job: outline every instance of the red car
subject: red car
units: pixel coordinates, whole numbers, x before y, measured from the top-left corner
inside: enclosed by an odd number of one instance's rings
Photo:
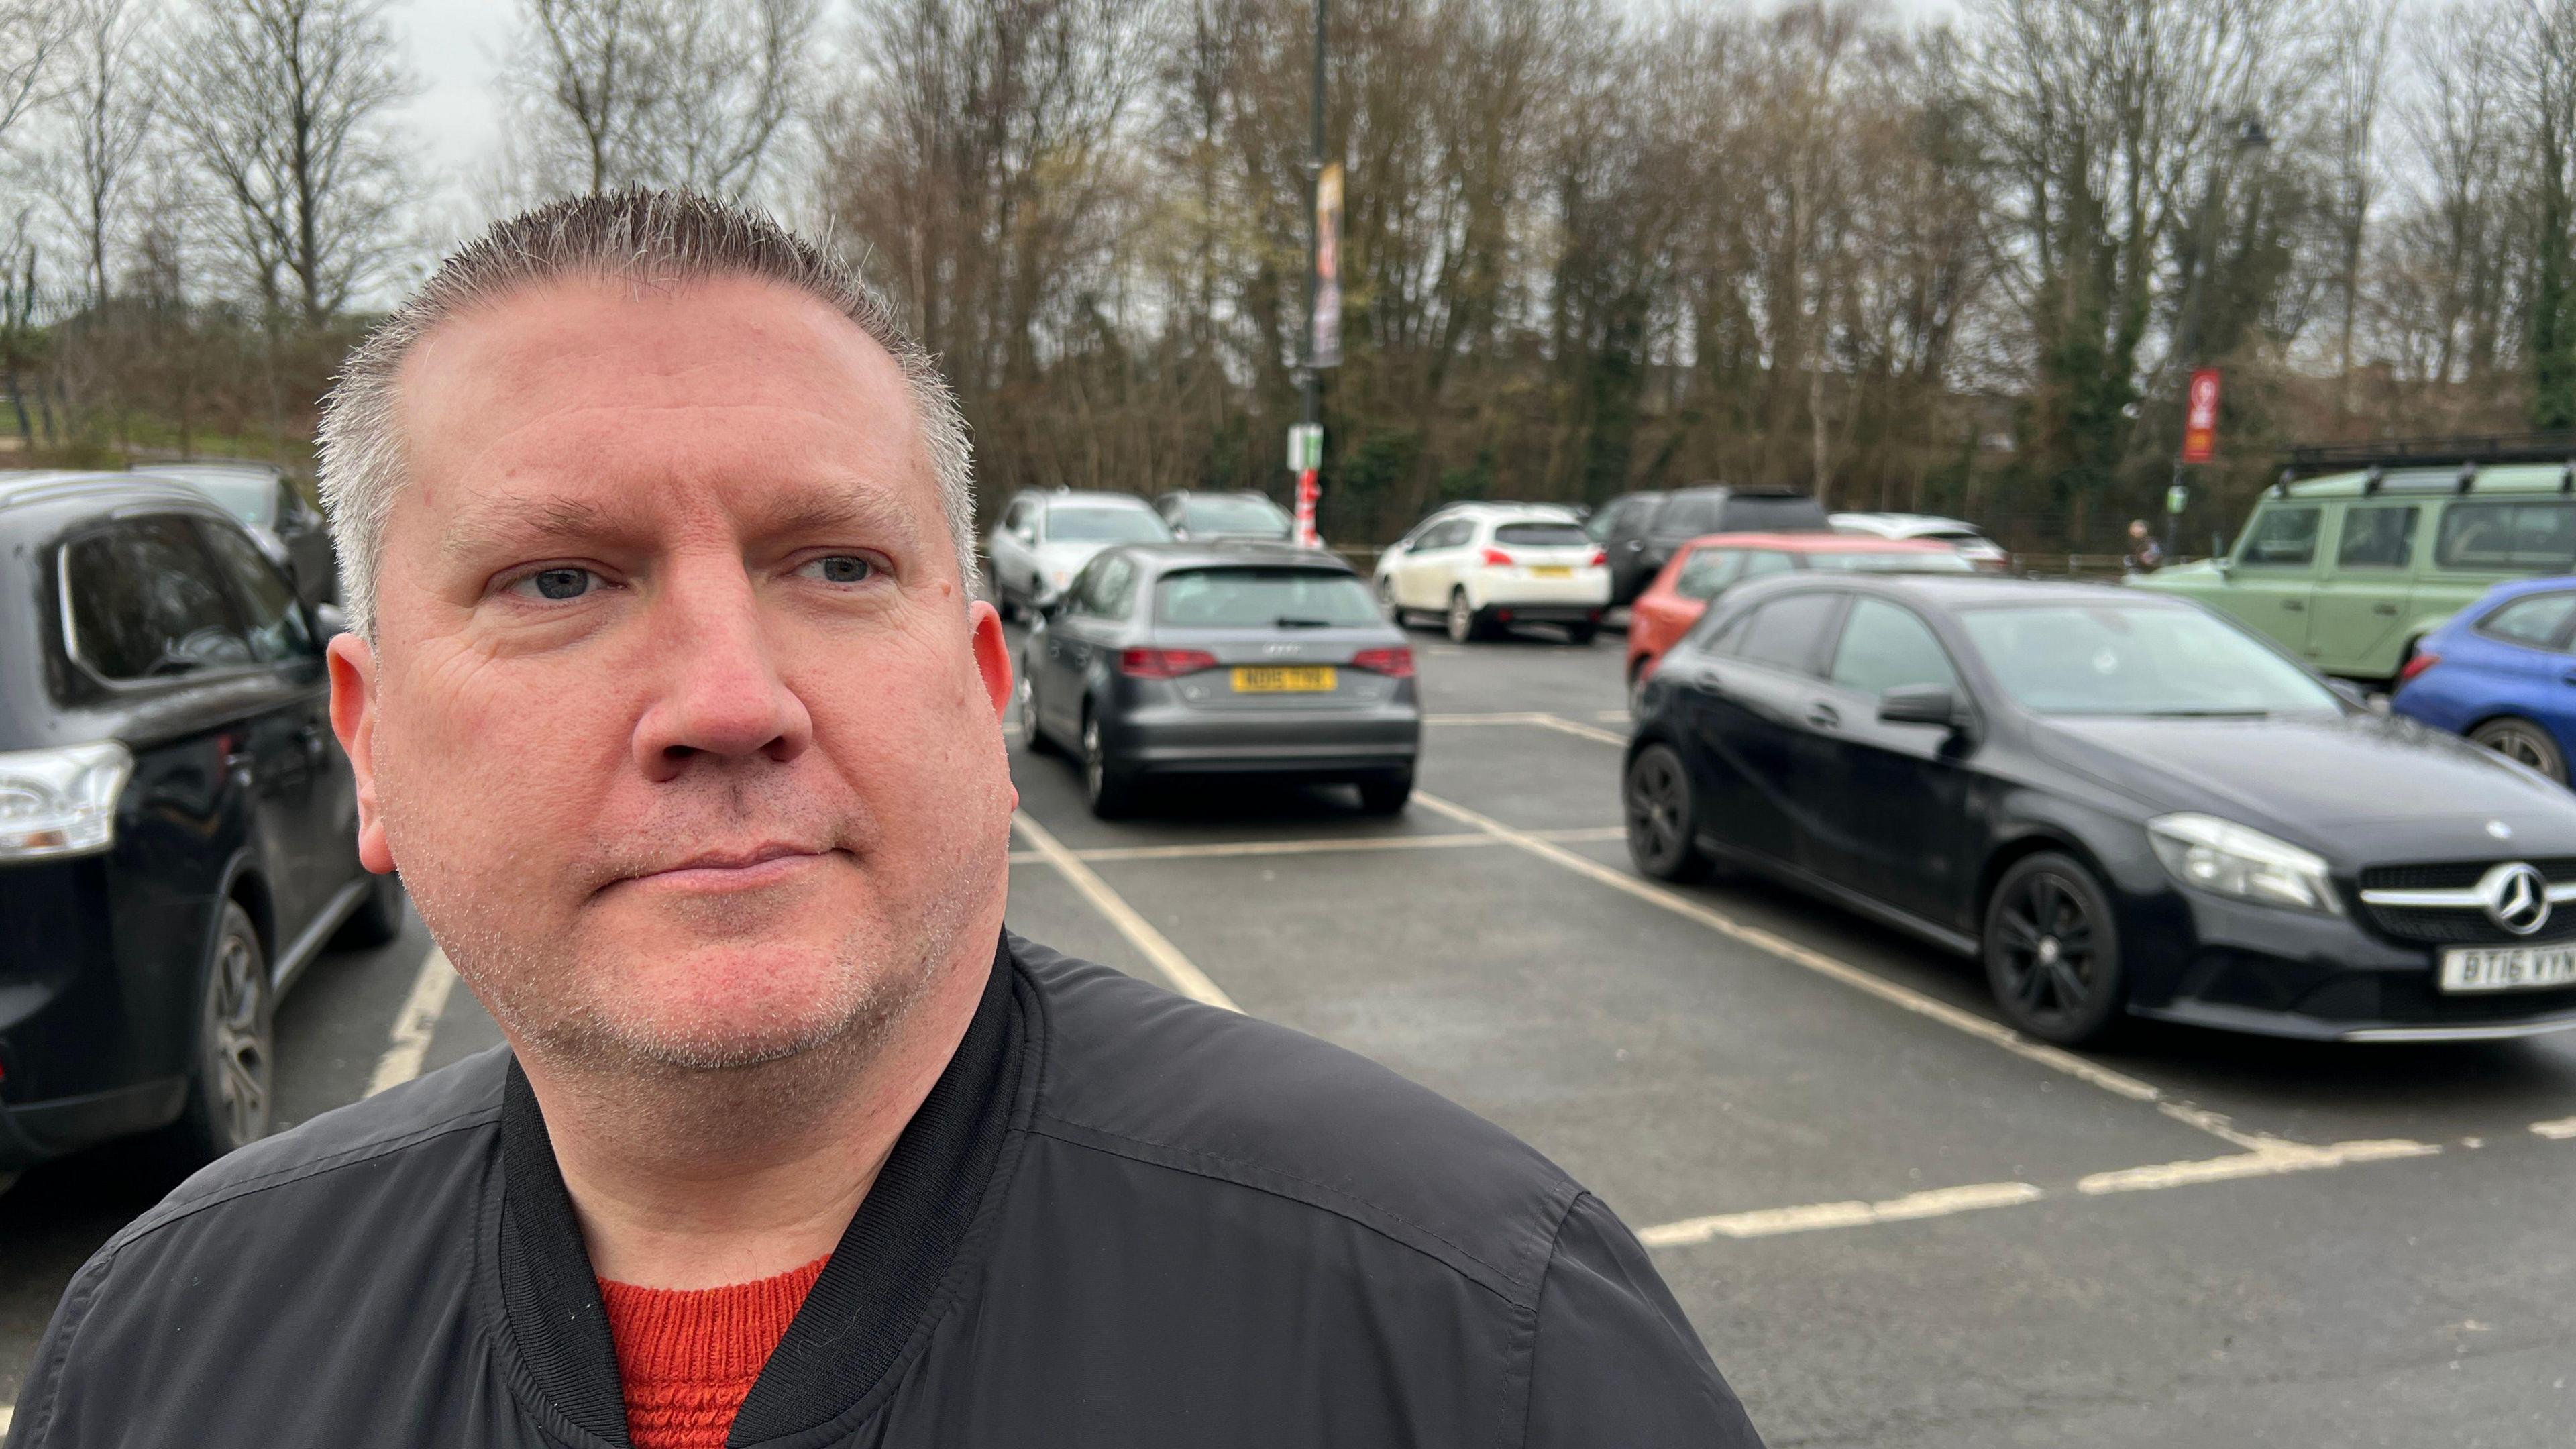
[[[1633,603],[1628,635],[1627,675],[1632,700],[1663,654],[1679,641],[1704,614],[1710,601],[1736,582],[1800,568],[1861,572],[1973,572],[1973,563],[1947,542],[1928,539],[1890,539],[1834,533],[1738,533],[1704,535],[1684,544]]]

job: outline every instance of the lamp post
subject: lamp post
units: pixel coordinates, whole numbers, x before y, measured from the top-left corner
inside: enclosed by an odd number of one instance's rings
[[[2196,229],[2194,269],[2186,288],[2181,314],[2177,321],[2176,372],[2185,390],[2185,405],[2188,409],[2188,388],[2201,345],[2200,315],[2208,285],[2208,275],[2215,265],[2216,235],[2215,221],[2224,173],[2214,173],[2205,194]],[[2268,150],[2272,142],[2259,115],[2249,112],[2241,116],[2230,146],[2230,159]],[[2178,448],[2169,491],[2164,545],[2167,555],[2174,551],[2184,485],[2185,463]]]
[[[1307,219],[1309,223],[1309,253],[1305,284],[1305,322],[1301,344],[1301,442],[1294,451],[1299,468],[1296,487],[1297,544],[1315,545],[1315,515],[1319,501],[1320,441],[1320,371],[1326,360],[1318,355],[1318,305],[1323,237],[1319,189],[1325,164],[1327,0],[1315,0],[1310,115],[1310,152],[1307,164]]]

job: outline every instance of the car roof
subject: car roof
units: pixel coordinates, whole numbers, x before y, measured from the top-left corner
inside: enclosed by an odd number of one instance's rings
[[[1049,490],[1029,489],[1019,496],[1035,498],[1050,506],[1065,504],[1127,506],[1150,510],[1151,506],[1147,499],[1132,494],[1104,491],[1063,489]]]
[[[2545,577],[2512,580],[2494,586],[2477,601],[2478,605],[2496,603],[2530,594],[2567,591],[2576,588],[2576,575],[2557,575]]]
[[[1875,529],[1927,531],[1934,530],[1953,530],[1981,532],[1973,523],[1946,516],[1899,512],[1863,511],[1829,513],[1828,523]]]
[[[119,503],[170,502],[221,511],[209,494],[184,480],[148,473],[64,470],[0,471],[0,509],[66,499],[81,499],[102,508]]]
[[[142,465],[131,468],[131,472],[183,478],[196,473],[220,473],[243,474],[282,480],[286,471],[278,465],[264,461],[241,459],[188,459]]]
[[[1737,585],[1720,597],[1730,602],[1811,588],[1839,588],[1904,596],[1935,608],[1965,608],[2000,605],[2090,604],[2195,609],[2201,606],[2185,597],[2121,585],[2069,580],[2026,579],[2000,575],[1969,573],[1853,573],[1784,572]]]
[[[2280,485],[2266,495],[2266,499],[2315,500],[2385,496],[2423,497],[2554,494],[2570,493],[2571,472],[2565,465],[2553,464],[2500,464],[2464,469],[2458,466],[2390,468],[2375,474],[2367,470],[2317,476]],[[2471,481],[2465,491],[2461,485],[2464,471]]]
[[[1268,540],[1121,544],[1116,550],[1135,556],[1156,574],[1187,568],[1217,566],[1262,567],[1300,567],[1356,575],[1356,570],[1347,561],[1331,553]]]
[[[1445,504],[1426,515],[1425,519],[1456,516],[1500,518],[1533,518],[1554,521],[1578,521],[1569,505],[1553,502],[1473,500]]]
[[[1694,550],[1707,547],[1752,548],[1800,553],[1820,552],[1948,555],[1955,551],[1936,540],[1917,538],[1890,538],[1872,534],[1735,532],[1700,535],[1689,540],[1685,546]]]
[[[1811,494],[1794,486],[1775,484],[1729,484],[1712,481],[1705,481],[1670,491],[1668,497],[1712,494],[1733,496],[1758,497],[1806,498]]]

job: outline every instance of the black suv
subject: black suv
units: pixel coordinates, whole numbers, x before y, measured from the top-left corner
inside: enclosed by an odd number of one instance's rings
[[[400,883],[366,873],[356,857],[354,781],[329,726],[324,641],[338,616],[298,601],[282,573],[234,519],[193,486],[144,474],[0,474],[0,931],[0,1182],[31,1164],[113,1137],[166,1128],[181,1156],[208,1159],[266,1134],[273,1095],[273,1003],[325,944],[380,944],[401,928]]]
[[[1828,531],[1831,526],[1824,508],[1811,496],[1783,487],[1742,487],[1702,484],[1668,493],[1632,493],[1614,498],[1587,522],[1586,530],[1603,550],[1612,573],[1612,605],[1632,603],[1684,542],[1711,533]]]

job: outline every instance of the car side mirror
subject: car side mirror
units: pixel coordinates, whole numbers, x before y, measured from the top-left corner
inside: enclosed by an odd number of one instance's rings
[[[324,644],[348,630],[348,623],[345,613],[338,605],[325,602],[316,604],[312,608],[312,622],[319,641]]]
[[[1957,729],[1963,716],[1957,698],[1951,687],[1935,684],[1896,686],[1881,694],[1877,718],[1882,722],[1931,725]]]

